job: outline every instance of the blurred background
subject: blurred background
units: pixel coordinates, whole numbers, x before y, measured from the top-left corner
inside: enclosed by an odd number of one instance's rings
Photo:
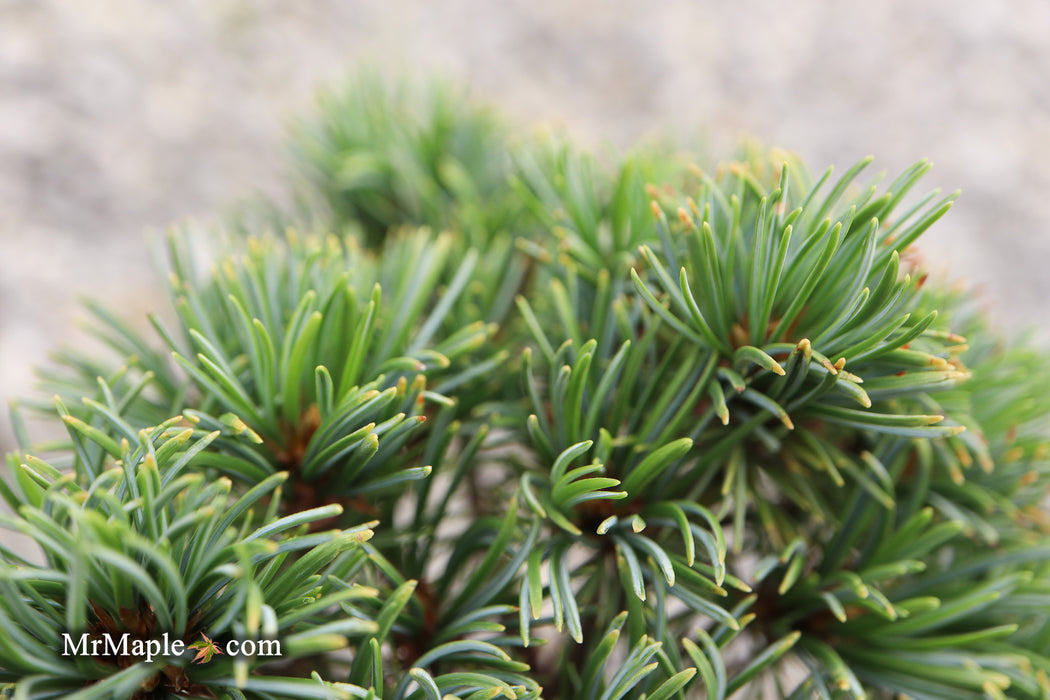
[[[833,163],[841,170],[869,153],[891,176],[923,156],[936,164],[923,189],[964,190],[958,205],[922,241],[929,265],[968,282],[1003,327],[1012,332],[1031,327],[1042,341],[1050,340],[1047,210],[1050,174],[1050,3],[1040,0],[991,3],[984,0],[886,0],[870,3],[685,0],[504,0],[493,2],[402,0],[185,0],[174,4],[135,0],[0,0],[0,397],[24,395],[33,389],[32,370],[58,342],[73,342],[79,295],[98,297],[139,323],[161,287],[149,263],[148,240],[188,216],[207,222],[255,191],[281,198],[287,175],[286,128],[293,116],[309,114],[317,87],[337,81],[363,62],[391,74],[437,73],[457,78],[523,128],[539,123],[557,125],[588,145],[626,147],[652,134],[668,133],[701,142],[710,153],[726,155],[742,133],[797,152],[818,172]],[[0,448],[11,448],[7,417],[3,417]]]

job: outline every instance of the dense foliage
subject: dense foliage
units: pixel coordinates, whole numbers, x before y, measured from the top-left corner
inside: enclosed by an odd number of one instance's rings
[[[956,199],[913,191],[930,166],[920,162],[887,184],[861,184],[867,162],[815,178],[790,154],[748,148],[734,161],[703,170],[678,153],[656,149],[599,160],[556,138],[514,138],[497,118],[451,87],[388,86],[371,77],[324,97],[318,117],[298,125],[296,142],[313,223],[305,230],[258,230],[244,219],[205,238],[175,230],[167,245],[172,312],[151,317],[148,333],[101,304],[91,304],[92,330],[113,352],[104,358],[66,349],[41,377],[53,401],[27,399],[11,412],[19,442],[0,493],[14,511],[0,525],[35,540],[41,555],[31,561],[0,544],[0,698],[176,698],[574,698],[582,700],[755,697],[941,699],[1050,696],[1050,522],[1042,505],[1050,483],[1045,358],[1022,343],[1006,345],[958,292],[929,281],[913,245]],[[62,656],[62,634],[128,634],[137,639],[279,639],[282,657],[214,657]],[[25,409],[65,422],[68,441],[36,445],[22,423]]]

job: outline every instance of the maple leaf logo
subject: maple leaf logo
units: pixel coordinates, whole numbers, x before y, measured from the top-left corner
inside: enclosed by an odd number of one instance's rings
[[[188,646],[190,648],[199,650],[192,661],[200,664],[210,662],[214,654],[224,654],[216,643],[203,633],[201,633],[202,640]]]

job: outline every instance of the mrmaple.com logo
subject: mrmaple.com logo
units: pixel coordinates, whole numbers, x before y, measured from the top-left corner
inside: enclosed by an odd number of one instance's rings
[[[193,660],[197,664],[210,662],[214,655],[280,657],[282,654],[280,640],[230,640],[222,644],[216,642],[201,632],[201,640],[188,645],[181,639],[171,639],[167,632],[158,639],[133,638],[128,632],[118,636],[109,634],[91,635],[84,633],[76,639],[68,633],[62,633],[63,643],[62,656],[115,657],[128,657],[139,658],[148,663],[155,658],[166,658],[182,656],[189,649],[198,650]]]

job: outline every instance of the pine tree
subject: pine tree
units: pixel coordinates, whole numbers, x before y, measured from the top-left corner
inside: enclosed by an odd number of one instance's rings
[[[367,76],[323,97],[318,116],[302,121],[294,134],[308,214],[264,207],[207,239],[176,228],[165,241],[172,314],[151,317],[152,332],[137,333],[119,311],[91,302],[92,332],[113,351],[104,357],[65,349],[42,375],[42,397],[11,404],[19,451],[9,455],[0,494],[15,513],[0,524],[37,542],[41,557],[28,561],[0,543],[0,698],[39,699],[518,698],[918,698],[1050,698],[1050,526],[1043,503],[1049,485],[1046,356],[1025,341],[1005,343],[959,291],[929,279],[914,244],[958,196],[912,193],[930,165],[921,161],[887,184],[860,184],[869,161],[815,178],[789,153],[745,146],[735,161],[703,169],[669,148],[596,159],[560,138],[521,137],[453,86],[388,85]],[[193,649],[148,661],[133,653],[64,655],[69,641],[125,634],[142,644],[166,634]],[[22,422],[26,410],[64,422],[69,438],[57,444],[35,444]],[[222,653],[228,640],[280,642],[280,658]]]

